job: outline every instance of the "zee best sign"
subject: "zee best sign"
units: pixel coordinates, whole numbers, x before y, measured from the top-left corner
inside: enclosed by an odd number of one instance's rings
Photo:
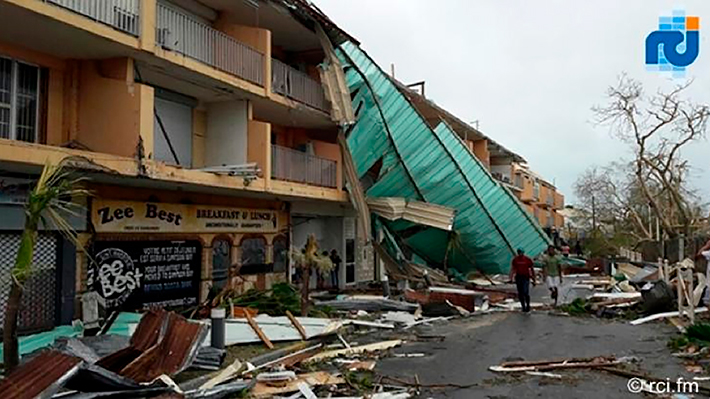
[[[96,241],[93,246],[93,261],[87,271],[87,285],[105,299],[107,309],[137,309],[154,307],[187,306],[197,305],[199,290],[201,263],[201,243],[196,240],[186,241]]]
[[[274,210],[175,204],[108,200],[97,199],[92,202],[92,222],[96,232],[122,233],[127,232],[182,233],[215,233],[224,232],[247,233],[274,233],[279,231],[278,211]]]

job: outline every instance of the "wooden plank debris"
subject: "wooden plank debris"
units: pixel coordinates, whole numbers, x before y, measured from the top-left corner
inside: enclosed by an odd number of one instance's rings
[[[289,310],[286,310],[286,315],[293,325],[296,328],[303,339],[303,340],[307,340],[308,338],[307,334],[306,334],[305,330],[298,320],[297,320]]]
[[[671,317],[675,317],[679,316],[679,311],[673,311],[671,312],[659,313],[634,320],[629,323],[632,325],[639,325],[651,321],[659,319]],[[707,307],[695,308],[695,314],[707,312],[708,308]]]
[[[391,340],[371,344],[338,350],[329,351],[317,354],[304,361],[307,362],[314,362],[328,359],[340,356],[346,356],[368,352],[381,351],[396,347],[402,344],[403,340]]]
[[[257,335],[262,341],[269,349],[273,349],[274,347],[273,343],[269,339],[264,333],[248,312],[243,313],[245,314],[248,323]]]
[[[573,368],[591,368],[611,366],[619,364],[623,362],[612,356],[601,356],[593,358],[579,358],[565,359],[545,360],[526,362],[527,361],[515,362],[509,362],[503,363],[497,366],[490,366],[489,370],[496,372],[524,372],[533,371],[542,372],[551,370]]]
[[[289,381],[282,386],[271,386],[262,382],[257,382],[250,392],[250,397],[259,398],[268,398],[280,394],[298,391],[298,387],[299,383],[305,383],[310,386],[329,385],[335,385],[345,383],[344,379],[340,377],[336,377],[327,372],[320,371],[306,374],[298,375],[296,379]]]

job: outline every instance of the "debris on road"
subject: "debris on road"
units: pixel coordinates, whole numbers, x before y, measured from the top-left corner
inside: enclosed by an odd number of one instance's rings
[[[585,358],[561,359],[550,360],[530,361],[504,362],[497,366],[490,366],[489,370],[496,372],[526,372],[530,371],[541,372],[558,369],[579,368],[590,368],[617,365],[627,360],[621,359],[617,359],[613,356],[599,356],[601,357]]]
[[[299,385],[304,383],[309,386],[336,385],[345,383],[345,380],[341,377],[334,376],[327,372],[319,371],[305,374],[297,375],[293,379],[289,380],[283,385],[272,385],[262,381],[258,381],[250,391],[251,397],[258,398],[268,398],[277,395],[299,391]]]
[[[349,348],[320,353],[305,360],[305,362],[316,362],[331,358],[342,356],[348,356],[368,352],[375,352],[384,351],[401,345],[404,342],[401,340],[389,340],[391,341],[386,341]]]
[[[673,312],[668,312],[655,314],[637,319],[630,322],[630,324],[635,325],[643,324],[644,323],[655,320],[679,316],[679,311],[671,311]],[[695,308],[695,314],[702,313],[709,311],[707,307]]]

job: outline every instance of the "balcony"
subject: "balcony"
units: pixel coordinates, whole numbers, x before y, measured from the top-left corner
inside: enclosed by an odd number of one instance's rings
[[[165,49],[176,52],[211,66],[217,69],[262,86],[264,85],[264,58],[263,54],[202,22],[188,14],[158,2],[157,9],[156,43]]]
[[[337,188],[337,162],[332,160],[322,158],[289,148],[276,145],[272,145],[272,170],[271,177],[275,179],[308,184],[322,187]]]
[[[44,0],[44,1],[67,9],[96,21],[100,22],[137,37],[139,36],[140,0],[94,0],[90,1],[84,0]]]
[[[554,202],[553,196],[548,194],[546,198],[546,203],[548,206],[552,206]]]
[[[272,91],[317,109],[328,112],[327,105],[322,85],[318,82],[306,74],[291,67],[276,59],[272,59]]]
[[[564,207],[564,198],[561,194],[555,193],[554,200],[554,208],[557,209],[563,209]]]

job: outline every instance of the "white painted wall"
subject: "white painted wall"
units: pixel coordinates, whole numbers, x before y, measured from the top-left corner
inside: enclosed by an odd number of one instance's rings
[[[238,165],[247,163],[247,134],[248,124],[247,101],[231,101],[225,102],[211,103],[207,105],[207,132],[205,138],[205,166]]]

